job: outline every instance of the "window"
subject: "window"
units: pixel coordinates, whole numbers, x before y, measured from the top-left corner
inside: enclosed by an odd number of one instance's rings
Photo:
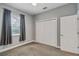
[[[20,33],[20,16],[15,14],[12,14],[11,21],[12,33],[12,35],[19,35]]]

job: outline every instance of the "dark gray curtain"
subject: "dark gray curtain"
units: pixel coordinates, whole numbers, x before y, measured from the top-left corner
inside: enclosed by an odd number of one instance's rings
[[[4,45],[11,44],[12,43],[11,32],[11,11],[7,9],[4,9],[3,18],[2,31],[1,38],[0,45]]]
[[[24,41],[25,39],[25,16],[21,14],[20,15],[20,41]]]

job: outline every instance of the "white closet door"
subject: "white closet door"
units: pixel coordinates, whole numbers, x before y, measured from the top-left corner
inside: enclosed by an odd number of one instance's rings
[[[60,21],[62,22],[60,22],[61,26],[61,40],[60,38],[61,42],[61,49],[64,50],[71,52],[76,52],[77,50],[77,16],[75,15],[71,16],[62,17]]]
[[[42,43],[46,44],[57,47],[57,19],[54,19],[50,20],[40,21],[36,22],[36,41]]]

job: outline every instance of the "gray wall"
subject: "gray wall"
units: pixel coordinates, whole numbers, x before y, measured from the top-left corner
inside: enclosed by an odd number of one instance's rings
[[[36,21],[39,20],[52,19],[50,18],[57,17],[64,16],[76,14],[77,12],[77,4],[69,4],[62,6],[51,10],[40,14],[36,15]]]
[[[25,20],[26,32],[26,41],[23,42],[28,42],[34,40],[34,24],[33,17],[30,15],[21,11],[9,6],[2,4],[0,4],[0,34],[1,32],[2,26],[1,28],[2,24],[1,26],[2,22],[2,20],[3,14],[2,16],[3,11],[2,13],[3,8],[6,8],[10,10],[14,13],[19,14],[17,15],[21,14],[24,14],[25,16]],[[13,44],[13,45],[20,44],[21,44],[19,41],[19,36],[12,36]],[[4,48],[0,46],[0,49]],[[0,40],[1,38],[1,33],[0,35]],[[9,48],[10,46],[11,45],[8,46]],[[4,47],[5,49],[6,47],[7,46]]]
[[[32,18],[33,22],[33,37],[34,35],[33,39],[35,42],[35,37],[36,37],[35,33],[36,29],[35,28],[35,16],[33,14]]]
[[[1,33],[2,23],[2,19],[3,11],[0,7],[0,39],[1,37]]]
[[[0,12],[2,12],[2,10],[1,10],[2,8],[7,8],[13,11],[11,11],[16,13],[19,14],[22,13],[26,15],[26,41],[34,40],[35,39],[35,21],[38,21],[39,20],[51,19],[51,18],[54,18],[57,17],[59,19],[59,17],[61,17],[61,16],[72,15],[77,13],[77,4],[69,4],[64,6],[65,6],[59,7],[49,11],[48,12],[44,12],[44,13],[39,14],[35,16],[31,16],[26,13],[23,13],[23,12],[14,8],[12,8],[13,7],[7,6],[7,5],[0,5],[0,8],[1,8],[0,10]],[[57,30],[58,30],[58,33],[57,36],[61,36],[59,35],[60,32],[59,32],[60,31],[60,25],[59,24],[60,21],[59,20],[57,21],[58,22],[58,24],[57,23],[58,27],[57,27],[58,29]],[[1,15],[2,15],[2,13],[0,13],[0,30],[1,30],[2,16]],[[13,37],[15,44],[17,39],[18,40],[18,36]],[[59,40],[59,37],[58,37]],[[59,45],[59,42],[58,45]],[[36,20],[34,21],[34,20]],[[1,33],[1,31],[0,32]]]
[[[79,14],[79,2],[77,5],[78,10],[77,11],[78,16]]]
[[[37,15],[35,16],[35,20],[36,22],[40,20],[44,20],[48,19],[49,20],[56,17],[58,19],[57,22],[57,39],[58,43],[57,43],[59,47],[60,45],[60,17],[65,16],[77,14],[77,4],[68,4],[63,6],[62,6],[51,10]]]

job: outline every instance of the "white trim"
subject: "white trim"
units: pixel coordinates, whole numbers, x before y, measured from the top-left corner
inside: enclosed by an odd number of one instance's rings
[[[39,20],[35,22],[38,22],[49,21],[53,20],[57,20],[57,18],[49,18],[51,19]]]
[[[47,45],[57,48],[60,48],[58,46],[54,46],[49,44],[37,41],[35,41],[35,42]]]
[[[27,44],[33,42],[32,39],[31,41],[25,42],[14,46],[4,49],[0,50],[0,53],[3,52],[7,51],[14,48]]]
[[[34,40],[30,40],[32,41],[25,42],[21,44],[16,45],[5,49],[0,50],[0,53],[3,52],[7,51],[20,46],[33,42],[39,43],[47,45],[49,44],[42,43]],[[73,51],[68,51],[64,49],[60,49],[61,51],[65,51],[74,53],[79,54],[79,52],[77,51],[75,51],[71,52]],[[58,48],[60,47],[52,46]],[[51,46],[53,45],[48,45]]]
[[[73,50],[67,50],[63,48],[60,48],[61,51],[66,51],[72,53],[79,54],[79,51],[77,50],[71,51]]]
[[[19,36],[21,34],[12,34],[12,36]]]

